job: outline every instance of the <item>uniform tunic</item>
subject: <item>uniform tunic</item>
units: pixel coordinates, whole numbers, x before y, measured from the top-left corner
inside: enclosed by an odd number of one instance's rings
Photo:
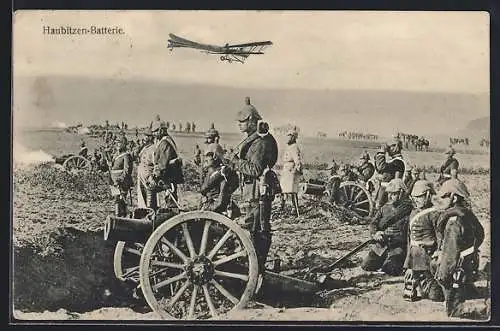
[[[125,152],[118,155],[113,159],[112,166],[110,171],[113,184],[119,188],[121,192],[126,194],[132,185],[132,175],[133,163],[132,158],[129,153]]]
[[[381,152],[377,152],[375,156],[375,168],[380,175],[381,173],[381,182],[388,182],[395,178],[396,171],[403,175],[405,170],[404,167],[405,167],[403,162],[396,159],[392,160],[391,162],[387,162],[386,158],[385,153]]]
[[[366,182],[370,179],[371,179],[375,171],[374,165],[368,162],[358,167],[358,173],[359,171],[358,179],[363,180],[361,181]]]
[[[278,155],[278,147],[276,141],[272,135],[268,134],[262,137],[255,132],[247,137],[242,144],[239,153],[239,157],[234,163],[235,169],[240,173],[242,182],[242,199],[247,206],[247,212],[244,219],[245,225],[251,232],[253,244],[256,249],[259,263],[259,270],[263,272],[265,264],[271,243],[270,221],[272,204],[272,197],[268,198],[262,198],[262,209],[259,205],[260,196],[259,183],[259,179],[263,174],[266,168],[271,168],[275,165]]]
[[[154,159],[153,157],[155,148],[155,144],[150,144],[142,149],[139,155],[139,164],[137,168],[137,185],[138,207],[145,208],[147,207],[147,197],[149,188],[148,187],[148,181],[150,177],[153,173],[154,165]]]
[[[450,287],[452,276],[459,259],[460,252],[475,245],[476,250],[482,243],[484,239],[484,229],[474,214],[469,210],[463,207],[454,207],[448,209],[442,213],[439,223],[443,239],[440,246],[441,256],[440,256],[438,269],[436,275],[436,279],[442,283],[446,287]],[[463,268],[470,272],[471,265],[465,265]]]
[[[282,167],[280,182],[283,193],[297,193],[298,191],[299,182],[302,166],[300,151],[298,145],[295,143],[287,146],[284,152],[283,161],[283,169]]]
[[[408,249],[404,267],[417,271],[430,271],[431,256],[437,248],[440,241],[440,233],[437,231],[440,212],[434,208],[427,208],[425,209],[414,209],[410,215],[410,220],[408,228]]]
[[[172,164],[171,162],[178,157],[177,151],[175,143],[170,136],[164,136],[154,145],[156,146],[153,157],[154,162],[153,171],[154,176],[162,180],[167,184],[169,183],[178,184],[183,183],[184,180],[181,167],[179,163]]]
[[[442,179],[447,179],[451,178],[451,170],[458,170],[459,164],[458,160],[452,157],[453,158],[447,158],[444,163],[440,168],[440,172]]]
[[[379,209],[369,227],[372,236],[379,231],[384,231],[384,241],[380,243],[378,242],[374,244],[368,254],[364,259],[362,263],[362,269],[369,271],[374,271],[380,268],[389,275],[399,275],[402,271],[406,253],[406,235],[408,219],[412,206],[406,201],[401,201],[394,204],[386,204]]]
[[[231,201],[231,195],[238,187],[238,176],[235,172],[225,167],[218,167],[209,169],[200,190],[201,194],[206,197],[206,201],[203,205],[204,209],[220,213],[226,211]]]

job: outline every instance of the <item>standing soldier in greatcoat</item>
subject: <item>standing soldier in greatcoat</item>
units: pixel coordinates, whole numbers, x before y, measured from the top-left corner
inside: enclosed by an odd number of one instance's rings
[[[171,189],[172,196],[177,202],[177,185],[183,183],[184,179],[182,169],[182,162],[178,154],[176,145],[174,141],[167,131],[166,127],[163,122],[152,126],[152,132],[155,136],[155,147],[153,161],[153,174],[150,183],[154,183],[157,189],[162,190]],[[171,200],[167,198],[166,200],[167,206]]]
[[[410,219],[408,227],[408,246],[407,253],[404,265],[405,273],[405,290],[403,296],[407,301],[415,301],[419,299],[428,299],[439,302],[444,301],[444,294],[442,289],[433,276],[436,270],[437,249],[441,240],[438,222],[440,214],[439,210],[433,207],[431,200],[432,196],[435,192],[430,182],[426,180],[419,180],[414,183],[411,196],[415,206],[410,215]]]
[[[459,317],[463,312],[463,303],[466,297],[476,291],[473,283],[477,274],[479,255],[478,249],[485,237],[484,228],[469,207],[470,196],[467,188],[464,183],[454,177],[443,183],[438,194],[442,201],[441,208],[444,208],[439,221],[442,240],[440,247],[435,278],[445,290],[447,316]]]
[[[118,142],[118,154],[112,159],[110,172],[112,184],[112,194],[115,199],[115,215],[121,217],[127,216],[127,204],[126,199],[133,184],[132,176],[133,162],[131,155],[127,151],[127,143],[126,139],[123,139]]]
[[[291,129],[287,134],[288,139],[286,148],[283,157],[283,168],[282,168],[280,181],[282,190],[281,201],[281,209],[284,209],[286,197],[290,196],[297,214],[299,216],[298,205],[298,198],[299,180],[302,173],[302,163],[300,150],[297,144],[298,133],[296,129]]]
[[[259,269],[263,271],[271,243],[271,229],[270,222],[272,203],[276,194],[280,193],[279,182],[276,175],[271,169],[277,161],[278,155],[278,147],[275,138],[269,133],[267,123],[260,122],[262,118],[254,106],[246,103],[238,113],[237,118],[239,128],[241,132],[246,133],[247,137],[240,145],[239,153],[233,157],[231,162],[234,169],[240,173],[242,196],[247,212],[244,218],[244,227],[250,231],[253,242],[256,249],[259,263]]]
[[[376,195],[376,209],[380,209],[383,204],[387,201],[387,195],[385,191],[386,184],[397,176],[403,177],[405,170],[405,166],[403,161],[397,160],[402,158],[401,149],[402,151],[402,143],[398,136],[394,136],[394,140],[390,145],[386,144],[383,144],[375,156],[375,168],[378,174],[377,178],[380,183],[380,185]]]

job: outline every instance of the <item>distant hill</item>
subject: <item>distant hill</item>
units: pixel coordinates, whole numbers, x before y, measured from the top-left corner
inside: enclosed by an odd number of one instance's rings
[[[126,81],[111,78],[105,79],[87,77],[59,76],[27,77],[14,77],[14,121],[16,125],[31,126],[48,126],[55,121],[73,124],[80,122],[85,124],[103,123],[107,118],[112,124],[125,121],[131,126],[137,125],[141,126],[151,121],[157,112],[163,119],[175,123],[196,122],[198,130],[206,130],[213,121],[218,129],[225,132],[236,132],[235,113],[248,95],[267,121],[276,127],[290,123],[299,126],[303,135],[315,136],[319,132],[324,132],[330,137],[336,137],[341,130],[354,130],[386,136],[398,131],[426,135],[449,132],[457,128],[463,128],[476,117],[489,114],[489,96],[457,93],[439,93],[396,91],[356,90],[256,89],[249,89],[210,85],[183,84],[139,79]]]
[[[490,117],[488,116],[489,117],[484,117],[480,118],[470,121],[466,127],[468,129],[474,131],[485,132],[489,132],[490,130]]]

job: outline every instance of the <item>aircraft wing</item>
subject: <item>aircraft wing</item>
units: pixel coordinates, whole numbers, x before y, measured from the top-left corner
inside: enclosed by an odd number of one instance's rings
[[[170,39],[168,41],[168,48],[181,47],[193,48],[197,49],[209,51],[215,51],[219,50],[219,47],[205,44],[199,43],[183,38],[182,38],[170,33],[169,35]]]

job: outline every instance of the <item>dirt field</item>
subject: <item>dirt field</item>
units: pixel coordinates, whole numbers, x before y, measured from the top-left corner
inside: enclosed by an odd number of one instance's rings
[[[64,172],[56,165],[24,165],[15,167],[13,193],[14,289],[14,316],[19,319],[141,320],[158,319],[144,304],[131,299],[130,295],[114,277],[112,266],[113,245],[103,240],[102,226],[106,216],[113,213],[113,205],[103,176],[90,173],[77,177]],[[452,321],[445,315],[444,304],[425,301],[410,303],[402,299],[402,277],[391,277],[362,271],[358,266],[364,252],[359,252],[346,267],[334,273],[332,277],[347,284],[341,288],[317,293],[312,300],[285,301],[265,300],[224,318],[247,320],[320,320],[343,321]],[[307,200],[301,199],[301,217],[286,214],[273,214],[273,241],[270,257],[276,256],[281,259],[283,273],[297,276],[306,268],[320,263],[330,263],[369,237],[366,223],[341,210],[311,209]],[[490,259],[490,175],[460,175],[471,191],[474,211],[485,228],[486,238],[481,248],[481,269]],[[482,293],[481,297],[466,301],[469,312],[461,321],[489,319],[489,274],[485,271],[477,285]],[[190,167],[187,171],[188,184],[180,191],[181,203],[186,209],[195,209],[198,203],[194,170]],[[317,171],[309,170],[304,176],[311,178],[320,176]]]

